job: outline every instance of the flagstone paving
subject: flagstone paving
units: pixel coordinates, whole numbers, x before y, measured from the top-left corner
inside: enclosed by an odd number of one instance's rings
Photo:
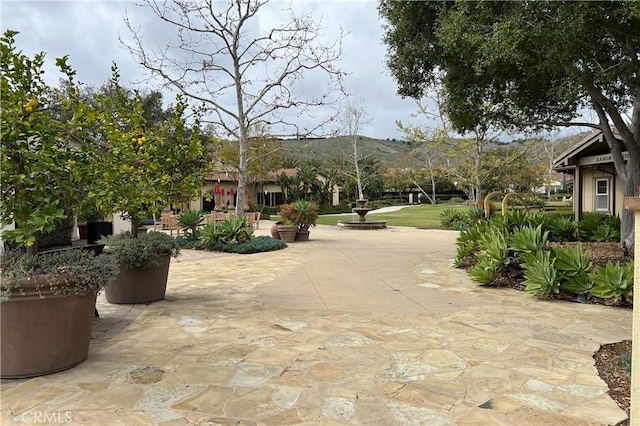
[[[283,425],[287,424],[432,425],[568,425],[615,424],[627,417],[607,395],[607,385],[598,377],[592,356],[599,345],[631,338],[632,311],[622,309],[540,300],[519,292],[479,287],[451,266],[456,232],[394,228],[378,231],[353,231],[320,226],[311,230],[311,241],[291,244],[284,251],[247,255],[187,251],[171,264],[167,300],[144,306],[110,306],[99,296],[100,318],[96,320],[90,355],[84,363],[68,371],[29,380],[3,381],[0,405],[2,424],[78,424],[133,425],[162,424]],[[263,224],[259,233],[266,234],[269,228]]]

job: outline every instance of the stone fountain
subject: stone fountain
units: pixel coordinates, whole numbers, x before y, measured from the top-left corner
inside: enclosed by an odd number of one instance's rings
[[[346,221],[340,220],[337,225],[338,227],[350,229],[370,230],[373,229],[386,229],[386,221],[377,220],[370,221],[366,219],[366,214],[373,209],[366,207],[367,199],[360,199],[356,201],[356,206],[352,211],[358,214],[358,221]]]

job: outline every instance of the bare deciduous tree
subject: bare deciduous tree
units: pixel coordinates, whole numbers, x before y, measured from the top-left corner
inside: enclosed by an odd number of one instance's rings
[[[353,154],[352,159],[355,171],[355,177],[359,200],[364,200],[362,172],[361,172],[360,161],[364,159],[358,152],[358,138],[365,127],[372,122],[368,112],[366,102],[360,98],[359,100],[347,101],[341,111],[338,119],[343,131],[351,140]]]
[[[310,135],[332,118],[317,119],[312,128],[300,129],[295,120],[315,107],[332,104],[332,94],[343,90],[342,79],[344,74],[336,65],[342,54],[342,31],[329,43],[323,43],[321,20],[309,13],[297,15],[292,8],[284,9],[288,14],[287,19],[264,29],[264,16],[281,18],[267,0],[206,0],[202,2],[175,0],[171,2],[145,0],[145,4],[161,21],[175,26],[177,40],[158,50],[145,45],[140,30],[135,29],[128,16],[124,18],[133,38],[132,43],[124,43],[153,77],[160,76],[166,85],[202,104],[211,124],[224,136],[237,140],[239,145],[238,180],[236,214],[242,215],[246,200],[245,191],[250,159],[248,130],[254,126],[280,127],[283,134]],[[302,93],[302,76],[309,75],[324,79],[314,96],[309,88]]]

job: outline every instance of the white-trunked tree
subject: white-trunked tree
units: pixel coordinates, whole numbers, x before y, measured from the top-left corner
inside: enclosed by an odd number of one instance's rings
[[[266,0],[180,1],[165,2],[145,0],[144,4],[156,17],[176,30],[176,40],[159,49],[155,49],[145,43],[140,32],[126,16],[125,21],[132,34],[132,42],[123,42],[153,77],[161,77],[165,85],[201,103],[206,114],[203,122],[210,121],[221,137],[237,140],[239,149],[236,215],[243,215],[246,202],[245,191],[250,160],[249,129],[256,126],[263,126],[281,134],[292,134],[304,137],[315,132],[332,119],[331,114],[319,118],[306,128],[301,129],[298,121],[301,116],[321,106],[331,105],[343,91],[343,72],[336,66],[342,54],[342,31],[328,42],[322,33],[321,20],[309,13],[297,14],[291,7],[280,11]],[[303,86],[302,76],[311,76],[322,81],[322,85],[311,88]]]

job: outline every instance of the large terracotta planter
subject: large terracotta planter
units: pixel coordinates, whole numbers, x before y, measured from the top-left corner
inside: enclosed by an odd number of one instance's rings
[[[272,224],[270,231],[272,238],[276,239],[280,239],[280,235],[278,231],[278,224],[274,224],[276,223]]]
[[[105,291],[105,295],[108,302],[116,304],[135,304],[146,303],[163,300],[165,297],[170,261],[170,255],[160,259],[160,263],[143,269],[137,268],[130,268],[122,264],[120,266],[120,271],[115,279],[106,286]]]
[[[74,295],[56,295],[51,292],[49,284],[42,279],[32,279],[22,283],[23,295],[18,289],[13,290],[9,300],[0,305],[0,377],[5,378],[21,378],[38,376],[57,372],[73,367],[86,359],[88,354],[96,299],[95,293],[80,296]],[[35,289],[38,283],[42,287],[39,292]]]
[[[297,230],[297,226],[293,225],[290,226],[286,225],[278,225],[277,229],[280,236],[280,239],[286,242],[287,243],[291,243],[295,241],[296,237]]]
[[[296,234],[295,241],[309,241],[309,237],[310,231],[306,230],[307,231],[302,231],[298,230]]]

